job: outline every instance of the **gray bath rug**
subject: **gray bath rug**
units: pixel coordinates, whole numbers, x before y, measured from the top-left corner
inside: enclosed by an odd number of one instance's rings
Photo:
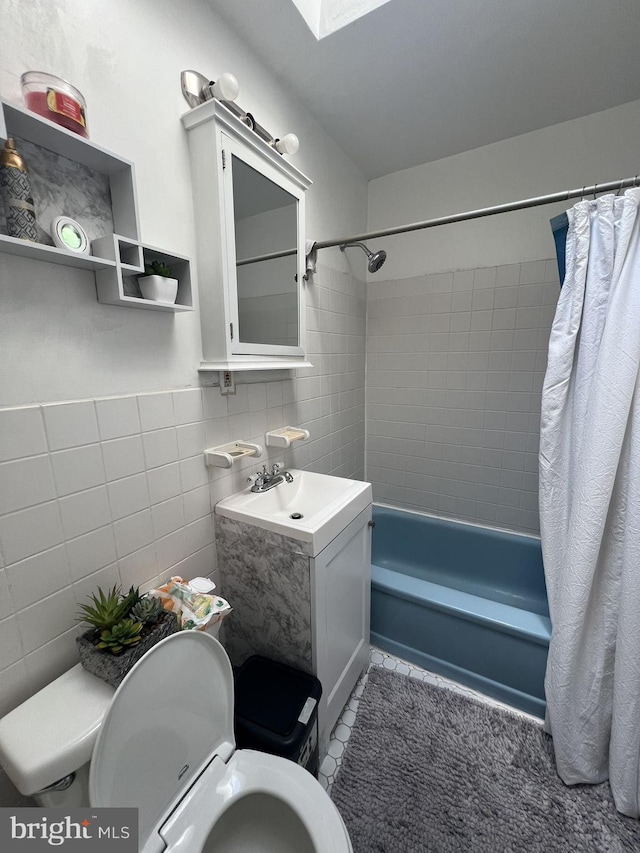
[[[506,853],[511,850],[520,853],[597,853],[640,850],[640,823],[615,811],[607,782],[597,786],[565,787],[556,774],[550,738],[535,723],[411,678],[374,667],[370,673],[344,757],[331,794],[347,825],[355,853]]]

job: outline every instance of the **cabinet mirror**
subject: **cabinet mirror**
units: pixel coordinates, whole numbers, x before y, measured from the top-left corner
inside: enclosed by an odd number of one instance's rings
[[[234,141],[223,137],[225,155],[224,182],[224,198],[226,229],[227,269],[232,321],[232,351],[238,354],[301,354],[304,326],[303,273],[304,251],[301,245],[302,223],[302,192],[287,177]]]

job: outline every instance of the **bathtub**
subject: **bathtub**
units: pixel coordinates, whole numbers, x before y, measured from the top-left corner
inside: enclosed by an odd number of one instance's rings
[[[543,683],[550,636],[550,624],[539,538],[429,516],[424,514],[375,505],[373,509],[371,642],[380,648],[539,717],[544,717],[545,704]]]

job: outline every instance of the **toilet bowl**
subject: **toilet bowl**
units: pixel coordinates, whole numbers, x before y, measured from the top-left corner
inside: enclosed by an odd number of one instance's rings
[[[232,668],[225,651],[217,640],[201,632],[176,633],[157,644],[138,662],[119,686],[104,718],[93,751],[89,779],[89,798],[92,806],[138,806],[139,821],[139,849],[143,853],[254,853],[273,850],[279,853],[352,853],[348,832],[334,804],[318,782],[307,771],[286,759],[251,750],[236,750],[233,729],[234,709]]]

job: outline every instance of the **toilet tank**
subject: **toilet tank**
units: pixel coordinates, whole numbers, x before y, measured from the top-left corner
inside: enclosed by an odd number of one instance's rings
[[[102,720],[115,692],[112,687],[89,673],[79,663],[31,697],[0,720],[0,764],[13,783],[23,795],[34,796],[90,763],[93,748]],[[79,775],[84,781],[86,769]],[[43,804],[46,797],[37,797]]]

